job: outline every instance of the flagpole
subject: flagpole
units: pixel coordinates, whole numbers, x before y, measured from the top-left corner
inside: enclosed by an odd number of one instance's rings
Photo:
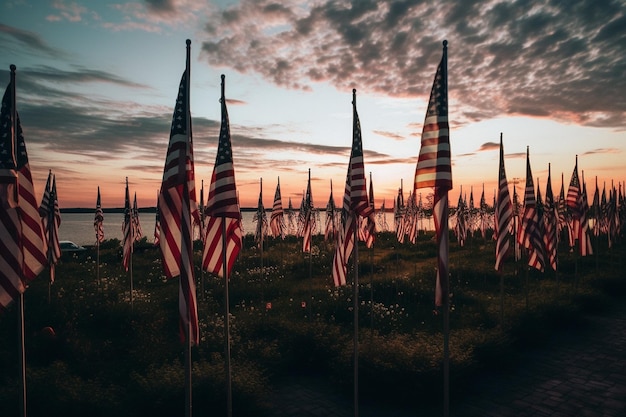
[[[308,238],[309,242],[309,267],[308,271],[309,275],[309,299],[308,301],[309,319],[310,323],[312,321],[313,311],[312,307],[313,301],[313,296],[312,294],[313,290],[312,267],[312,215],[313,217],[312,208],[312,193],[310,185],[311,175],[311,171],[309,167],[308,172],[308,186],[307,190],[308,194],[307,199],[305,201],[307,205],[306,209],[308,214],[308,222],[309,226],[308,228],[309,234]]]
[[[19,392],[20,398],[20,416],[25,417],[27,413],[26,367],[25,354],[24,321],[24,293],[20,291],[18,302],[18,339],[19,347],[18,351],[20,366],[20,376],[21,380]],[[11,111],[12,132],[11,143],[11,155],[13,162],[13,166],[17,168],[17,160],[16,156],[17,146],[16,142],[17,128],[16,94],[15,77],[16,66],[12,64],[10,66],[11,100],[12,103],[10,111]],[[17,195],[18,190],[14,191]],[[20,279],[24,278],[20,275]]]
[[[201,200],[200,206],[201,208],[201,214],[200,212],[201,224],[200,226],[201,230],[200,235],[200,239],[202,243],[202,253],[204,253],[206,242],[205,236],[202,235],[205,233],[204,227],[205,229],[205,218],[204,195],[204,179],[201,182],[201,194],[200,192]],[[202,260],[201,258],[200,273],[201,273],[200,278],[200,286],[202,295],[202,299],[204,300],[206,299],[205,294],[204,272],[204,268],[202,268]]]
[[[354,416],[359,417],[358,368],[359,364],[358,355],[359,357],[358,340],[359,329],[358,320],[358,298],[359,294],[358,283],[359,262],[358,251],[357,216],[356,212],[353,212],[354,236],[354,271],[353,294],[354,331],[353,341],[354,361]]]
[[[226,217],[222,217],[222,264],[225,287],[224,302],[225,306],[224,327],[225,349],[225,361],[227,400],[227,417],[232,417],[232,387],[231,362],[230,339],[229,316],[229,278],[228,274],[227,239]],[[219,101],[225,100],[225,75],[221,74],[221,100]],[[237,196],[237,201],[239,200]]]
[[[225,306],[224,327],[225,349],[225,368],[227,379],[226,383],[227,397],[227,417],[232,417],[232,401],[231,366],[230,361],[231,357],[230,346],[229,311],[229,282],[227,262],[227,249],[226,226],[226,218],[222,218],[222,245],[223,267],[223,273],[225,281],[225,291],[224,300]]]

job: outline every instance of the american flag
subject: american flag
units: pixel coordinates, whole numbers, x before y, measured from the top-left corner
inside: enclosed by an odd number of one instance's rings
[[[24,291],[27,284],[35,278],[43,269],[46,263],[46,247],[37,206],[26,148],[19,117],[15,108],[15,84],[13,80],[6,88],[0,112],[0,262],[5,266],[0,269],[0,312],[4,311],[8,305]],[[14,66],[12,66],[11,78],[14,78]]]
[[[133,220],[128,183],[128,178],[126,178],[125,199],[124,218],[122,227],[123,235],[123,264],[125,271],[129,271],[130,262],[134,248],[134,241]]]
[[[134,241],[137,242],[141,240],[143,234],[140,222],[139,213],[137,203],[137,197],[135,192],[134,197],[132,212],[132,232]]]
[[[443,298],[443,293],[448,290],[448,255],[449,251],[448,230],[448,192],[452,187],[452,182],[448,116],[447,55],[447,41],[444,41],[442,57],[436,73],[431,92],[422,132],[421,145],[415,175],[414,190],[430,187],[434,187],[434,200],[433,213],[438,249],[438,258],[437,279],[435,293],[435,304],[440,307],[449,300]]]
[[[203,256],[203,269],[224,278],[224,265],[226,269],[226,274],[229,275],[242,245],[241,217],[237,195],[228,115],[224,90],[224,75],[222,76],[221,113],[221,126],[216,160],[211,180],[207,205],[207,213],[208,217],[206,241]],[[226,266],[223,262],[223,241],[226,241]],[[226,233],[224,237],[223,229]]]
[[[588,256],[593,254],[593,252],[589,230],[589,209],[586,186],[584,179],[584,171],[583,176],[582,192],[580,195],[579,208],[580,219],[579,217],[580,224],[578,234],[579,250],[580,256]]]
[[[102,208],[101,203],[100,188],[98,187],[96,206],[94,220],[94,226],[96,237],[96,242],[101,244],[104,240],[104,234],[103,225],[104,217]]]
[[[267,234],[268,225],[266,213],[264,207],[262,200],[262,178],[260,181],[260,192],[258,202],[257,210],[254,217],[253,221],[256,221],[257,223],[255,231],[255,240],[258,248],[262,248],[264,238]]]
[[[197,202],[195,194],[195,179],[193,157],[193,146],[190,109],[189,70],[188,66],[182,76],[173,114],[169,141],[158,204],[159,216],[161,227],[160,248],[166,277],[170,279],[179,276],[179,321],[182,339],[186,336],[191,345],[199,343],[199,332],[196,291],[193,263],[193,217],[197,217]]]
[[[330,194],[326,209],[325,234],[325,241],[333,241],[336,237],[336,223],[335,212],[336,208],[334,200],[333,194],[332,179],[330,182]]]
[[[549,164],[547,184],[546,185],[546,194],[544,208],[544,220],[545,230],[543,239],[546,252],[547,262],[550,267],[556,272],[558,265],[558,238],[557,209],[554,201],[554,197],[551,184],[551,169]]]
[[[581,209],[580,205],[581,201],[580,197],[581,191],[581,187],[578,174],[578,158],[576,155],[576,161],[569,185],[566,198],[566,205],[569,213],[570,231],[570,246],[573,247],[577,238],[579,233],[580,223]]]
[[[303,252],[307,253],[311,251],[311,245],[312,233],[315,226],[315,219],[313,211],[313,206],[311,188],[310,168],[308,178],[307,187],[305,196],[303,200],[303,206],[302,210],[303,216],[303,230],[302,234],[303,240]]]
[[[371,210],[371,213],[367,217],[364,222],[363,227],[363,240],[365,243],[367,248],[372,248],[374,244],[376,236],[376,217],[374,205],[374,195],[372,177],[370,172],[369,194],[368,199]]]
[[[338,239],[334,256],[332,273],[335,286],[346,285],[347,264],[355,245],[354,236],[358,216],[365,218],[375,211],[370,206],[367,193],[363,156],[361,128],[356,106],[356,90],[353,88],[353,134],[351,151],[347,174],[341,218],[341,226],[338,234],[341,235]]]
[[[526,184],[524,199],[524,211],[518,231],[518,243],[528,250],[528,265],[537,269],[543,272],[545,264],[543,238],[539,226],[539,218],[537,208],[534,185],[530,163],[529,154],[529,150],[527,147],[527,161]]]
[[[467,233],[467,208],[464,200],[462,196],[462,191],[461,191],[457,205],[456,212],[456,221],[455,232],[457,236],[457,241],[460,247],[463,247],[466,239]]]
[[[55,267],[61,255],[59,240],[59,229],[61,222],[61,218],[56,189],[56,180],[50,170],[41,204],[39,208],[39,213],[41,217],[42,226],[47,247],[47,256],[50,274],[50,282],[53,283],[55,279]]]
[[[278,181],[275,192],[272,211],[270,219],[270,228],[273,238],[281,237],[283,240],[285,237],[285,223],[283,214],[282,201],[280,187],[280,181],[278,178]]]
[[[512,233],[513,209],[507,181],[504,160],[504,154],[502,137],[501,135],[500,140],[499,184],[496,204],[495,223],[494,231],[497,236],[495,254],[496,259],[495,266],[495,271],[502,271],[502,265],[509,253],[510,247],[510,241]]]
[[[159,203],[158,205],[160,191],[158,191],[157,194],[157,202],[155,214],[155,224],[153,236],[154,236],[154,245],[156,246],[160,246],[161,225],[160,224],[160,216]]]

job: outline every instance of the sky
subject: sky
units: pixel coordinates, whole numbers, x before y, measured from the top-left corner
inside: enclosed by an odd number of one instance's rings
[[[0,5],[0,87],[3,92],[9,81],[9,65],[16,64],[17,103],[37,193],[42,194],[49,169],[56,175],[60,207],[94,207],[100,185],[103,207],[123,207],[125,177],[140,207],[154,206],[162,178],[174,105],[185,64],[186,38],[191,40],[191,105],[197,190],[203,179],[206,194],[215,162],[220,120],[220,75],[225,74],[237,190],[243,207],[256,207],[262,178],[264,206],[270,209],[279,177],[283,202],[299,206],[310,168],[314,206],[326,207],[332,180],[335,203],[341,204],[352,138],[352,89],[357,89],[357,108],[362,130],[365,171],[372,176],[376,205],[390,208],[401,184],[406,198],[412,188],[425,112],[444,38],[448,43],[449,118],[453,184],[450,203],[472,191],[477,202],[484,185],[486,199],[491,204],[498,177],[498,142],[502,133],[508,181],[522,193],[526,174],[526,151],[528,146],[534,182],[544,192],[550,163],[553,189],[558,193],[563,175],[566,190],[576,161],[592,195],[597,177],[600,188],[626,181],[626,0],[542,0],[339,1],[259,0],[150,0],[136,1],[4,0]],[[425,195],[433,190],[418,190]]]

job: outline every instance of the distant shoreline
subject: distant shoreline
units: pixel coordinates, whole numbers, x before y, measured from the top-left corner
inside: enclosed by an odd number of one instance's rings
[[[61,208],[60,211],[62,213],[94,213],[96,208]],[[124,213],[124,207],[118,208],[102,208],[103,213]],[[156,207],[145,207],[143,208],[138,208],[139,213],[156,213]],[[241,212],[253,212],[257,210],[255,206],[254,208],[241,208]],[[271,209],[266,209],[266,212],[271,212]]]

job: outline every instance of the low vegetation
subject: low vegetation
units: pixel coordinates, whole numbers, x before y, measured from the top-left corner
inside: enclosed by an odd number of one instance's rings
[[[95,247],[79,255],[63,254],[48,303],[47,272],[35,280],[25,295],[25,333],[29,416],[175,416],[184,414],[184,345],[180,342],[178,323],[178,283],[164,278],[157,248],[145,241],[137,242],[133,258],[133,297],[130,303],[130,275],[122,270],[120,241],[110,240],[101,245],[99,275]],[[285,377],[310,375],[324,379],[350,397],[352,390],[353,293],[351,286],[334,288],[331,277],[332,249],[320,236],[314,237],[312,257],[301,252],[301,241],[293,237],[282,240],[267,239],[262,255],[249,235],[236,263],[229,287],[232,343],[233,409],[236,416],[272,414],[271,392]],[[574,324],[581,314],[609,308],[617,295],[626,294],[626,285],[621,272],[624,249],[621,245],[610,250],[600,241],[597,256],[581,258],[561,247],[559,273],[530,271],[510,260],[504,265],[504,321],[501,317],[500,275],[493,270],[494,242],[476,237],[460,249],[451,238],[450,255],[451,303],[451,364],[453,397],[479,368],[509,364],[516,351],[543,342],[562,326]],[[360,391],[365,399],[413,405],[417,397],[426,405],[440,402],[442,347],[442,316],[432,304],[437,251],[431,234],[420,235],[417,245],[398,245],[392,232],[380,234],[373,250],[359,247]],[[193,406],[195,415],[210,415],[226,408],[223,325],[224,282],[197,269],[201,343],[193,349]],[[19,393],[17,310],[14,305],[0,320],[0,401],[3,415],[18,415]],[[201,246],[196,242],[196,265],[200,265]]]

